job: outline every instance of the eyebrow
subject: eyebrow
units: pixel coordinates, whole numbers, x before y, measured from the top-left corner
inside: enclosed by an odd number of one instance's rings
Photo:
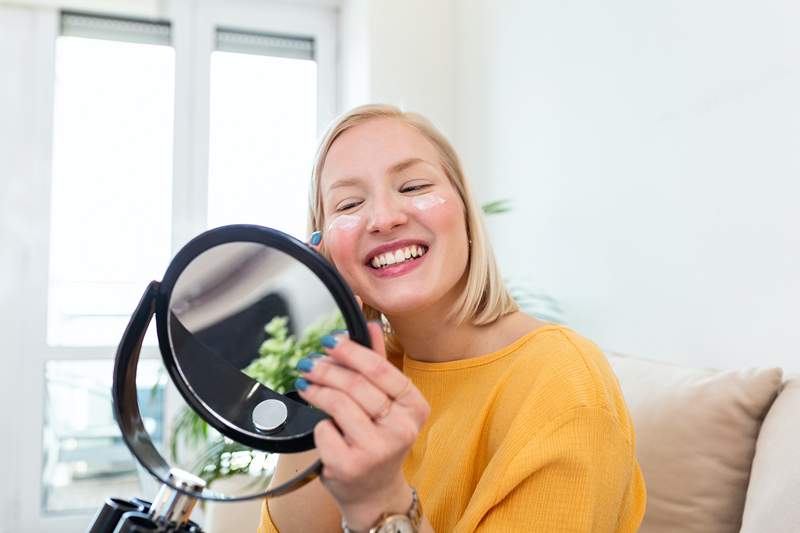
[[[432,164],[425,160],[417,157],[412,157],[396,163],[389,168],[389,173],[394,174],[398,173],[418,164],[423,163],[433,166]],[[329,191],[337,188],[349,186],[357,184],[361,179],[357,177],[344,177],[334,182],[328,189]]]

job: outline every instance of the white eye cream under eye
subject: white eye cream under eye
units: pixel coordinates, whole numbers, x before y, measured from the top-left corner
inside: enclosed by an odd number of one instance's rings
[[[347,231],[351,231],[358,227],[361,221],[361,216],[357,214],[346,214],[338,216],[332,220],[327,229],[327,231],[331,231],[335,229]]]
[[[412,198],[412,204],[417,210],[424,211],[433,208],[445,203],[447,201],[443,198],[435,194],[427,194],[419,196]]]

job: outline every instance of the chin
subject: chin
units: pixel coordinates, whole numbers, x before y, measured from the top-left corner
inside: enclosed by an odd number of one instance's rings
[[[390,316],[407,314],[418,310],[423,307],[428,303],[427,299],[418,296],[411,298],[396,297],[388,298],[384,297],[378,298],[370,305],[385,315]]]

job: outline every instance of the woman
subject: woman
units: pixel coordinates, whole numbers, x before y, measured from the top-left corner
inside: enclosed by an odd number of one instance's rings
[[[445,138],[423,117],[388,106],[363,106],[339,118],[322,141],[314,169],[311,200],[312,244],[332,262],[362,301],[369,323],[374,349],[361,347],[342,334],[324,339],[326,357],[304,359],[298,366],[304,375],[296,384],[303,398],[331,415],[336,424],[326,420],[315,428],[315,451],[281,457],[273,483],[285,481],[320,456],[324,465],[322,478],[291,494],[264,502],[260,531],[451,531],[632,532],[637,530],[645,509],[645,485],[635,457],[634,429],[616,380],[598,347],[566,327],[543,323],[520,312],[502,283],[474,201],[455,152]]]

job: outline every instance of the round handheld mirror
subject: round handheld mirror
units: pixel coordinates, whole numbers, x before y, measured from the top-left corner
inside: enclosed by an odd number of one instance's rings
[[[270,228],[248,225],[232,225],[210,230],[193,239],[174,257],[161,282],[151,282],[133,315],[117,351],[113,385],[114,411],[124,439],[136,459],[156,478],[179,493],[207,500],[238,500],[276,496],[295,490],[317,476],[322,469],[319,461],[280,486],[269,485],[277,454],[301,452],[314,448],[313,428],[328,415],[307,405],[292,390],[294,378],[291,372],[297,360],[319,344],[319,338],[334,329],[346,328],[351,339],[363,345],[371,346],[365,320],[347,284],[321,255],[294,238]],[[206,423],[212,439],[200,445],[171,447],[177,453],[161,454],[144,428],[137,401],[135,379],[141,344],[153,314],[156,319],[159,347],[169,376],[192,412],[187,423]],[[215,482],[188,484],[176,481],[176,473],[184,477]]]

